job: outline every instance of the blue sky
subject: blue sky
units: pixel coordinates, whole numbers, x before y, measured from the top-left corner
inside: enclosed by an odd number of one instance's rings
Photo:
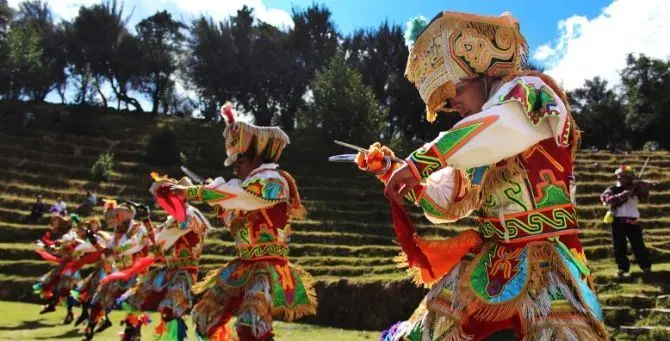
[[[349,33],[358,28],[374,27],[385,20],[404,26],[409,18],[418,15],[422,15],[430,19],[439,12],[445,10],[492,15],[499,15],[508,10],[520,21],[522,31],[532,47],[537,47],[555,38],[557,34],[557,24],[559,20],[575,15],[581,15],[591,18],[597,16],[604,7],[612,1],[607,0],[531,1],[469,0],[446,1],[424,0],[403,1],[363,0],[333,0],[324,2],[332,12],[337,27],[343,33]],[[313,0],[295,0],[291,1],[277,0],[264,1],[266,6],[279,8],[290,11],[293,6],[304,8],[312,4]]]
[[[442,10],[459,11],[481,14],[498,15],[509,10],[520,22],[522,31],[531,46],[531,56],[568,90],[580,87],[586,79],[600,76],[616,87],[619,81],[619,72],[625,65],[626,53],[643,53],[652,57],[666,59],[670,54],[670,44],[666,43],[670,34],[670,0],[560,0],[556,1],[504,0],[458,0],[446,1],[424,0],[331,0],[315,2],[324,4],[332,11],[334,21],[340,33],[348,34],[359,28],[374,28],[385,20],[402,26],[411,16],[422,15],[429,19]],[[278,26],[291,25],[290,13],[292,8],[307,8],[314,0],[117,0],[124,3],[127,13],[134,12],[128,25],[133,26],[140,20],[162,9],[170,11],[175,17],[187,22],[203,13],[218,20],[226,19],[244,5],[253,8],[257,18]],[[79,6],[97,3],[102,0],[48,0],[49,5],[60,18],[69,19],[76,16]],[[9,0],[10,6],[16,6],[22,0]]]

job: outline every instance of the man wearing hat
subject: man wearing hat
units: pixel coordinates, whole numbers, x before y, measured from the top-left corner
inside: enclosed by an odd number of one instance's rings
[[[147,269],[139,264],[148,255],[150,242],[147,230],[143,223],[133,218],[145,219],[142,217],[136,217],[136,209],[132,206],[125,203],[119,205],[113,200],[104,200],[104,218],[108,227],[114,231],[106,246],[100,250],[105,253],[105,260],[110,263],[113,270],[124,271],[130,275],[126,278],[111,279],[110,274],[101,280],[90,303],[90,314],[85,332],[85,338],[90,341],[95,333],[99,333],[109,328],[112,324],[108,316],[109,311],[114,307],[116,300],[136,283],[138,273]],[[104,319],[96,330],[99,321],[104,315]]]
[[[237,257],[223,267],[209,273],[203,281],[194,287],[194,292],[204,292],[202,298],[194,307],[191,313],[198,336],[212,340],[230,340],[231,334],[226,325],[231,318],[236,316],[236,330],[238,338],[242,341],[252,340],[265,341],[273,339],[272,324],[274,316],[282,316],[288,321],[316,313],[316,295],[312,285],[312,278],[308,273],[290,263],[288,259],[290,228],[289,219],[302,219],[305,214],[295,182],[289,173],[278,168],[277,162],[284,148],[289,142],[288,136],[278,127],[261,127],[235,120],[231,104],[227,103],[222,109],[222,115],[228,124],[223,134],[225,139],[227,157],[225,164],[232,167],[237,178],[227,181],[220,177],[205,185],[189,186],[173,186],[171,192],[175,195],[189,200],[204,201],[217,208],[218,215],[234,237]]]
[[[184,203],[184,219],[180,221],[174,216],[170,215],[165,222],[155,227],[147,214],[143,223],[147,227],[152,244],[153,254],[160,266],[156,267],[140,280],[137,285],[125,293],[119,300],[128,311],[140,310],[144,311],[157,310],[161,315],[161,323],[156,329],[156,340],[173,341],[185,340],[187,327],[182,317],[191,310],[193,302],[192,285],[197,279],[200,258],[204,245],[205,238],[211,227],[209,222],[203,214],[195,207]],[[157,195],[157,189],[169,185],[192,186],[192,182],[186,176],[178,181],[174,179],[160,178],[153,172],[156,181],[150,190],[152,194]],[[133,324],[129,324],[126,328],[132,328]],[[134,334],[139,335],[138,327]]]
[[[615,172],[616,184],[607,188],[600,197],[603,204],[610,207],[610,212],[614,218],[611,224],[615,258],[618,269],[619,278],[629,278],[630,262],[627,255],[627,239],[630,243],[636,260],[643,273],[651,273],[651,264],[648,250],[644,243],[642,235],[642,230],[638,222],[640,215],[638,207],[639,201],[648,198],[651,184],[646,182],[638,181],[631,166],[621,166]]]
[[[528,49],[516,19],[507,13],[497,17],[443,11],[431,21],[414,20],[406,37],[411,47],[405,75],[417,88],[426,105],[427,119],[432,122],[440,111],[456,111],[463,118],[454,127],[409,155],[404,162],[395,162],[388,167],[393,151],[378,144],[372,145],[369,151],[358,155],[359,167],[378,176],[386,184],[385,193],[390,200],[395,231],[403,251],[401,259],[410,269],[417,282],[430,287],[429,293],[409,320],[397,324],[383,334],[384,340],[484,340],[501,332],[511,332],[522,340],[607,340],[607,334],[587,263],[578,235],[579,225],[570,197],[569,178],[580,136],[568,109],[565,94],[548,75],[523,69]],[[446,240],[427,240],[416,235],[413,223],[402,203],[403,197],[421,207],[432,223],[448,223],[476,214],[479,229],[466,231]]]

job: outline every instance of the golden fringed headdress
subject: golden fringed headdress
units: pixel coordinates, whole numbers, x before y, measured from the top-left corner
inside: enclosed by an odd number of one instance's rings
[[[225,166],[230,166],[242,154],[251,154],[255,156],[264,156],[269,162],[277,162],[285,146],[290,143],[289,137],[278,127],[260,127],[245,122],[235,121],[231,103],[229,102],[221,108],[221,113],[227,124],[223,134],[225,140],[227,157],[225,161]]]
[[[500,16],[485,16],[453,12],[442,12],[431,21],[422,31],[413,29],[420,32],[411,49],[404,75],[416,86],[426,106],[428,121],[433,122],[436,118],[437,111],[444,110],[445,102],[456,95],[456,84],[466,79],[484,75],[501,78],[518,72],[527,59],[528,47],[525,38],[521,35],[518,22],[511,14],[505,13]]]

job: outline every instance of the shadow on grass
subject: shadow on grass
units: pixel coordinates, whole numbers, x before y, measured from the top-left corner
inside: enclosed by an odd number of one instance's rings
[[[83,337],[83,334],[77,329],[73,329],[59,335],[54,336],[36,337],[34,338],[37,340],[49,340],[58,339],[75,338],[80,336]]]
[[[22,321],[20,324],[12,326],[0,326],[0,331],[11,331],[26,330],[30,330],[42,328],[47,328],[57,326],[60,324],[50,324],[44,323],[44,320],[40,320],[32,321]]]

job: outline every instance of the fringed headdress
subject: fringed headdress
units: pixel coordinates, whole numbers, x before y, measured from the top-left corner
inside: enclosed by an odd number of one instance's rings
[[[437,112],[450,109],[444,107],[446,102],[456,95],[456,85],[463,80],[483,76],[500,78],[518,73],[527,60],[528,48],[525,38],[521,34],[518,22],[511,14],[505,13],[500,16],[484,16],[453,12],[442,12],[427,24],[419,18],[412,18],[405,38],[410,47],[410,53],[405,71],[405,75],[417,88],[426,106],[428,121],[433,122],[436,118]]]
[[[248,123],[235,120],[235,115],[232,107],[232,103],[228,102],[221,108],[221,114],[227,125],[223,133],[223,136],[225,140],[227,157],[225,161],[225,166],[230,166],[241,155],[264,156],[267,161],[274,162],[278,161],[285,146],[290,143],[289,137],[278,127],[260,127]]]

